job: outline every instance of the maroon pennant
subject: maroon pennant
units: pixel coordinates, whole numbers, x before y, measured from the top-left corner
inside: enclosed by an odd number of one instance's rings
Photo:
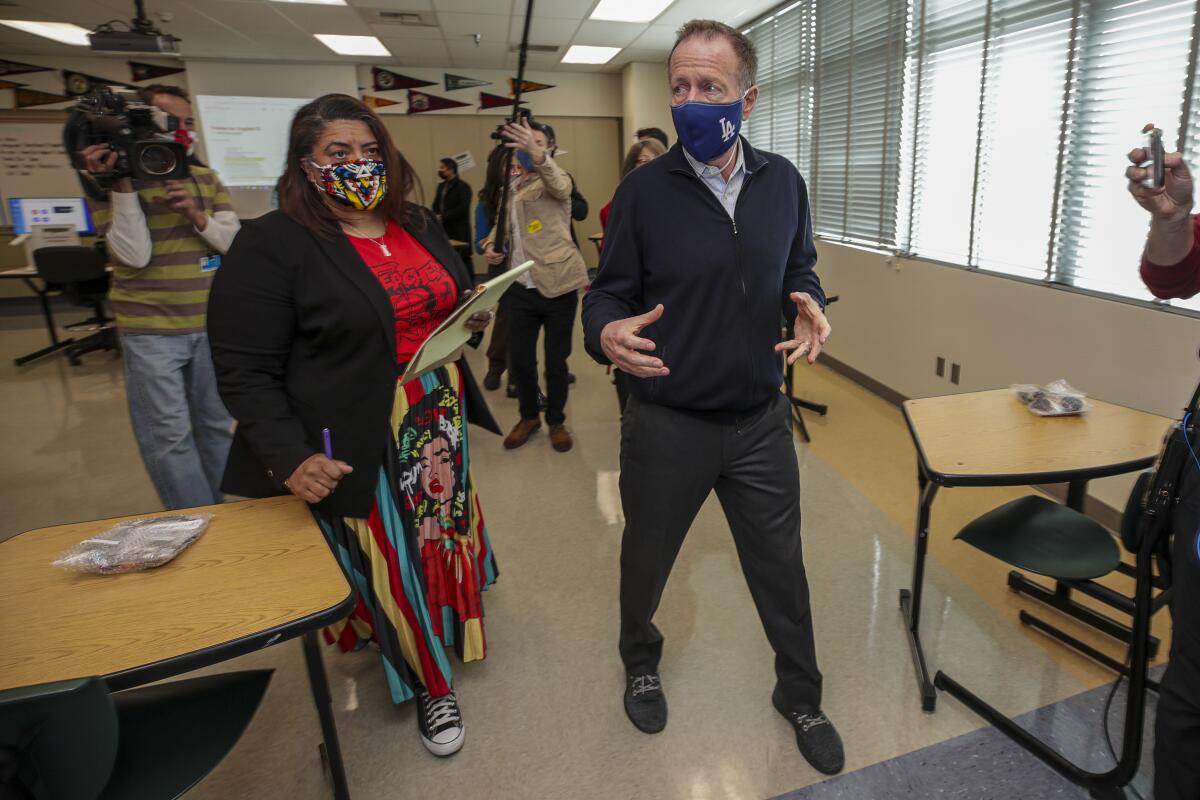
[[[514,99],[510,97],[506,97],[484,92],[480,92],[480,109],[487,109],[504,107],[513,105]]]
[[[432,95],[420,91],[408,90],[408,114],[462,107],[467,107],[471,104]]]
[[[130,61],[128,64],[130,68],[133,81],[138,82],[152,80],[167,76],[186,72],[185,68],[177,66],[167,66]]]
[[[51,68],[0,59],[0,75],[4,76],[43,71],[51,71]]]
[[[409,89],[436,85],[435,82],[423,80],[395,73],[385,69],[372,67],[373,87],[375,91],[389,91],[403,89]]]

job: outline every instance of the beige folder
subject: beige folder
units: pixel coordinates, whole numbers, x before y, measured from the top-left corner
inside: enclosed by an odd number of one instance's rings
[[[473,315],[492,311],[498,304],[502,295],[518,278],[532,268],[534,262],[529,260],[478,286],[466,301],[460,304],[426,339],[408,365],[401,379],[402,384],[414,379],[423,373],[457,360],[473,334],[467,327],[467,322]]]

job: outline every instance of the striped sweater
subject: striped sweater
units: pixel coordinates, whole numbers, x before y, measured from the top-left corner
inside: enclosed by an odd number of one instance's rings
[[[208,294],[215,269],[201,263],[210,256],[225,253],[239,227],[228,192],[213,170],[192,165],[191,176],[183,185],[190,187],[197,204],[210,217],[203,231],[198,231],[187,218],[165,206],[166,190],[162,182],[135,182],[136,193],[111,193],[109,201],[91,204],[100,234],[104,235],[110,255],[116,262],[109,299],[121,333],[166,335],[205,332]]]

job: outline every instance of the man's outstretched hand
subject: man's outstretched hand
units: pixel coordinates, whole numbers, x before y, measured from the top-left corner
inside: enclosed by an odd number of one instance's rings
[[[814,363],[831,332],[831,327],[816,301],[808,293],[794,292],[789,297],[796,304],[798,313],[793,326],[793,338],[775,346],[775,352],[790,352],[786,360],[789,365],[793,364],[802,357],[807,356],[808,363]]]
[[[653,310],[641,315],[611,322],[604,327],[601,334],[601,346],[605,354],[614,365],[623,372],[632,376],[646,378],[668,376],[670,372],[661,359],[647,354],[656,350],[655,342],[640,336],[641,331],[661,318],[665,309],[660,303]]]

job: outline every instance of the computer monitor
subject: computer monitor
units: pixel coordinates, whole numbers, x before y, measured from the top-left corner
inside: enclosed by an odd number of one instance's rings
[[[94,235],[95,229],[90,211],[84,197],[70,197],[66,198],[9,198],[10,218],[16,235],[30,234],[32,225],[73,225],[77,233],[84,235]]]

